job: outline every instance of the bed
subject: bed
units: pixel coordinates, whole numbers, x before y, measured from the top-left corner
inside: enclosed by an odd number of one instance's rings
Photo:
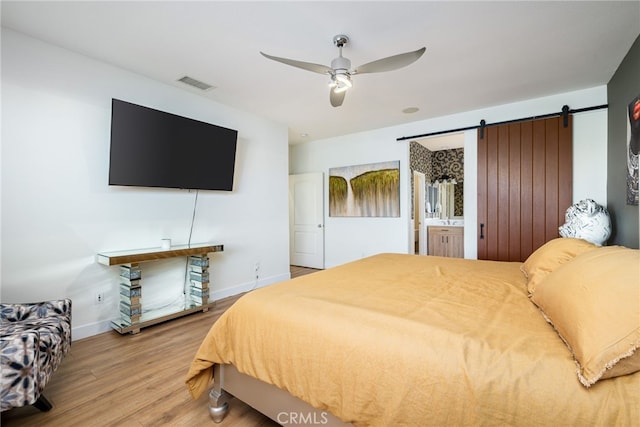
[[[554,239],[533,253],[525,263],[484,261],[401,254],[380,254],[249,292],[238,300],[213,325],[196,354],[187,374],[186,386],[195,399],[210,389],[210,413],[219,422],[226,412],[225,393],[229,393],[257,408],[280,424],[350,424],[354,426],[503,425],[638,425],[640,418],[640,351],[635,351],[640,345],[640,251],[619,247],[598,247],[580,239]]]

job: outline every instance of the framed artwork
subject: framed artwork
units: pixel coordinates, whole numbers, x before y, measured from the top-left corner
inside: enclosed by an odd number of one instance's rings
[[[400,161],[384,162],[333,168],[329,168],[329,217],[400,217]]]
[[[639,162],[640,140],[640,95],[634,98],[630,103],[628,107],[627,150],[626,149],[627,157],[626,162],[627,178],[626,182],[627,190],[627,205],[639,205]]]

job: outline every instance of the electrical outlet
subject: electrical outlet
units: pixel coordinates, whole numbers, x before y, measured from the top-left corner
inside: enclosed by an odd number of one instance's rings
[[[95,304],[102,304],[104,301],[105,296],[103,291],[97,291],[95,295]]]
[[[260,262],[256,262],[254,266],[255,279],[256,278],[257,280],[259,276],[260,266]]]

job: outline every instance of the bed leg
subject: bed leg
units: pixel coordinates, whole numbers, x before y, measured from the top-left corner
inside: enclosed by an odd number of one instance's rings
[[[223,368],[219,365],[214,365],[214,381],[213,386],[209,393],[209,414],[215,423],[221,423],[227,414],[229,409],[229,405],[227,401],[227,394],[223,391],[224,373]]]
[[[219,423],[223,421],[228,412],[229,408],[228,402],[226,400],[225,392],[221,390],[217,391],[214,387],[209,394],[209,413],[211,417],[215,423]]]

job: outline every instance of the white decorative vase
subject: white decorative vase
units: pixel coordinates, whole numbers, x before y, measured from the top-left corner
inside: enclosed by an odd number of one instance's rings
[[[567,237],[580,238],[600,246],[604,245],[611,234],[611,222],[608,210],[591,199],[584,199],[568,208],[565,215],[565,224],[559,227],[559,233],[561,237]]]

